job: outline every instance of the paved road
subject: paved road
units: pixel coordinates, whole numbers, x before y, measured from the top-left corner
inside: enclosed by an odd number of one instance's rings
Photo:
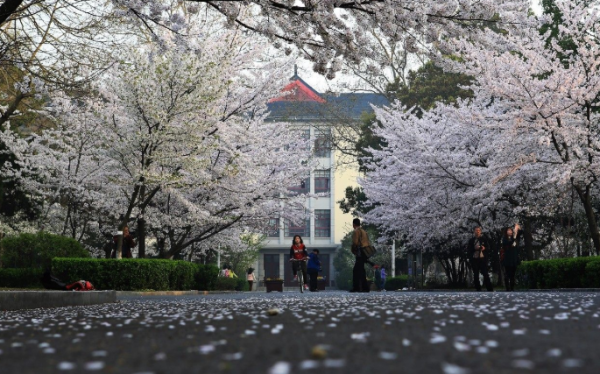
[[[305,373],[439,373],[447,374],[490,373],[600,373],[598,346],[600,334],[600,293],[386,293],[354,294],[338,292],[323,292],[318,294],[279,293],[250,293],[226,295],[159,297],[128,297],[115,304],[8,312],[0,312],[0,370],[1,374],[52,373],[263,373],[268,374]]]

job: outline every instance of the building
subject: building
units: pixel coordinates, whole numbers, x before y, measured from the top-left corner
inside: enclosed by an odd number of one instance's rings
[[[289,84],[282,89],[283,95],[273,99],[268,104],[270,114],[267,121],[292,123],[302,127],[305,136],[314,141],[314,152],[318,160],[318,167],[304,180],[294,186],[290,186],[290,191],[319,193],[323,197],[307,199],[306,208],[313,213],[303,224],[296,225],[273,218],[272,225],[273,229],[269,236],[266,244],[260,253],[255,273],[261,284],[265,278],[284,278],[284,287],[294,287],[298,284],[292,280],[292,271],[288,259],[293,236],[300,235],[309,251],[315,248],[319,249],[323,270],[322,274],[327,287],[336,287],[333,265],[333,257],[340,244],[343,237],[352,227],[343,221],[351,222],[352,217],[343,214],[335,202],[344,198],[345,189],[351,184],[356,185],[357,171],[336,169],[336,157],[340,155],[331,146],[331,127],[360,121],[362,115],[373,111],[371,104],[379,106],[388,104],[387,99],[382,95],[367,93],[322,94],[315,90],[295,73]]]

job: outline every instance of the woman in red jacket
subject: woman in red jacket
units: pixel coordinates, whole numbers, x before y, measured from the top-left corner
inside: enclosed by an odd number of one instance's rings
[[[298,267],[300,266],[302,272],[304,283],[304,288],[308,290],[308,281],[306,260],[308,257],[308,253],[302,239],[299,235],[295,235],[293,239],[292,245],[290,249],[290,260],[292,263],[292,268],[294,279],[295,280],[297,279],[297,275]]]

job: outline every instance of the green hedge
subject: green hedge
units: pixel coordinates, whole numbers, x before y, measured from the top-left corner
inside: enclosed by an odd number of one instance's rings
[[[517,283],[519,287],[533,289],[574,288],[583,288],[600,287],[600,257],[579,257],[577,258],[571,258],[547,260],[539,260],[522,262],[517,271]]]
[[[246,279],[240,278],[236,278],[218,277],[216,281],[215,290],[245,291],[249,291],[249,285]]]
[[[217,279],[220,271],[218,267],[214,265],[199,265],[198,268],[195,279],[199,290],[213,290],[217,289],[216,286]]]
[[[389,291],[393,291],[407,287],[408,283],[408,275],[401,275],[399,276],[386,278],[385,289]]]
[[[56,258],[52,261],[52,272],[60,279],[68,283],[82,279],[90,281],[97,290],[107,289],[131,291],[136,290],[190,290],[194,289],[207,290],[212,289],[211,274],[216,279],[219,270],[212,266],[207,266],[184,261],[149,259],[82,259]]]
[[[81,244],[74,239],[67,237],[41,232],[36,234],[24,233],[14,236],[7,236],[1,240],[2,253],[0,258],[3,268],[28,268],[49,269],[51,265],[51,260],[56,257],[81,258],[89,258],[90,254]]]
[[[43,273],[43,269],[31,268],[11,268],[7,269],[0,269],[0,287],[11,288],[44,288],[41,282],[41,278]]]
[[[249,291],[249,286],[248,281],[244,278],[246,277],[238,277],[240,278],[236,278],[237,284],[235,290],[240,291]]]
[[[588,287],[593,288],[600,288],[600,260],[598,261],[591,261],[586,264],[585,271],[585,283]]]

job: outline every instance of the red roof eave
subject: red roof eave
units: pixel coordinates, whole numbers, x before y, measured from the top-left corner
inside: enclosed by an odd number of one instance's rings
[[[271,99],[269,102],[286,101],[312,101],[322,103],[327,102],[316,92],[299,80],[295,80],[284,87],[282,90],[285,94],[282,96]]]

